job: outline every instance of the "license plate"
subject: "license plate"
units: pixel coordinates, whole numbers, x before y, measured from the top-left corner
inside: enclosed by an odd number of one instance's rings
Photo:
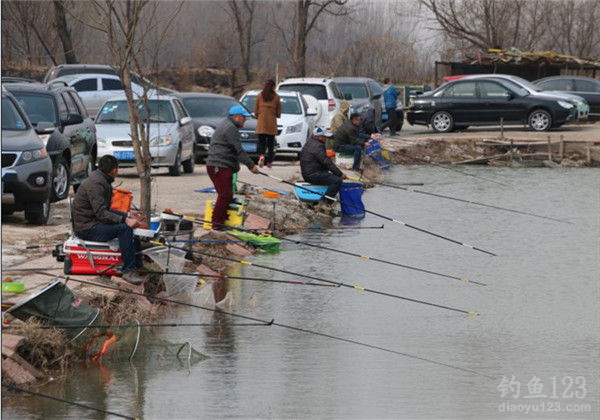
[[[135,160],[135,156],[133,151],[115,151],[114,153],[114,157],[118,160]]]
[[[245,152],[246,151],[248,153],[255,153],[257,150],[257,143],[254,142],[250,143],[249,142],[247,143],[242,142],[242,146]]]

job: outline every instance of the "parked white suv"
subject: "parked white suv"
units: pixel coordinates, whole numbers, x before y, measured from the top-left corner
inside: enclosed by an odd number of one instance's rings
[[[315,122],[317,126],[321,126],[325,128],[329,128],[333,117],[337,112],[343,99],[341,92],[335,82],[330,78],[291,78],[281,81],[277,87],[277,91],[297,91],[304,95],[309,95],[316,98],[321,108],[321,114]]]

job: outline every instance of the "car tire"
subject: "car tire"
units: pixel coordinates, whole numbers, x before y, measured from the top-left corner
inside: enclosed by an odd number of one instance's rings
[[[528,123],[531,129],[539,132],[543,131],[547,131],[551,129],[553,124],[552,117],[548,111],[541,109],[537,109],[532,111],[529,115],[528,119]]]
[[[70,175],[68,162],[62,157],[58,157],[56,161],[53,166],[52,178],[51,185],[51,195],[52,201],[59,201],[65,199],[68,195],[70,183]]]
[[[181,148],[179,148],[175,159],[174,165],[169,167],[169,174],[172,176],[180,176],[182,172],[181,152]]]
[[[195,167],[195,163],[193,155],[187,160],[182,163],[183,168],[183,172],[187,174],[190,174],[194,172]]]
[[[37,203],[28,203],[25,208],[25,217],[28,223],[36,225],[44,225],[48,222],[50,213],[50,201],[49,197],[46,201]]]
[[[434,131],[439,132],[445,132],[443,133],[451,132],[454,128],[454,120],[451,114],[445,111],[438,111],[432,116],[430,124]]]

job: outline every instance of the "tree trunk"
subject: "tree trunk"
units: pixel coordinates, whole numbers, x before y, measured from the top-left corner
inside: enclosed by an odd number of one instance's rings
[[[71,33],[67,23],[65,9],[64,0],[53,0],[55,16],[55,21],[56,29],[63,47],[65,64],[77,64],[78,62],[76,55],[74,51],[71,37]]]
[[[296,68],[295,69],[298,77],[306,77],[306,33],[308,21],[308,14],[310,2],[306,0],[298,0],[297,7],[297,32],[295,35],[294,55],[293,60]]]

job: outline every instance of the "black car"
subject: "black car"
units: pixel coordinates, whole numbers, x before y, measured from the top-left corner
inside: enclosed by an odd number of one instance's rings
[[[514,84],[510,84],[502,80],[490,78],[479,78],[475,80],[458,80],[449,82],[432,91],[416,97],[411,103],[407,112],[407,119],[410,124],[429,125],[437,132],[448,132],[459,128],[463,129],[472,125],[498,125],[502,117],[504,124],[528,124],[534,131],[546,131],[577,118],[577,111],[576,107],[560,98],[549,95],[530,95],[528,91]]]
[[[69,186],[73,185],[75,189],[93,170],[97,153],[96,136],[96,129],[94,123],[87,113],[86,109],[74,88],[52,84],[28,83],[15,83],[6,85],[8,89],[21,105],[45,146],[52,161],[53,169],[51,195],[52,201],[62,200],[68,196]]]
[[[207,155],[210,142],[213,133],[218,124],[228,115],[228,110],[233,106],[242,105],[232,97],[224,95],[208,93],[178,93],[174,95],[181,99],[193,120],[195,136],[195,147],[194,151],[196,162],[200,164]],[[257,157],[258,136],[255,133],[257,120],[253,118],[248,118],[243,126],[240,130],[241,142],[244,149],[250,156]]]
[[[592,78],[576,76],[554,76],[536,80],[538,81],[532,82],[545,91],[561,91],[574,94],[584,98],[588,102],[590,109],[589,118],[600,119],[600,81]]]
[[[52,166],[44,145],[38,137],[26,115],[12,95],[6,91],[3,86],[2,93],[1,115],[2,129],[2,215],[9,215],[16,211],[25,210],[25,217],[29,223],[41,225],[48,221],[50,209],[50,181]]]

